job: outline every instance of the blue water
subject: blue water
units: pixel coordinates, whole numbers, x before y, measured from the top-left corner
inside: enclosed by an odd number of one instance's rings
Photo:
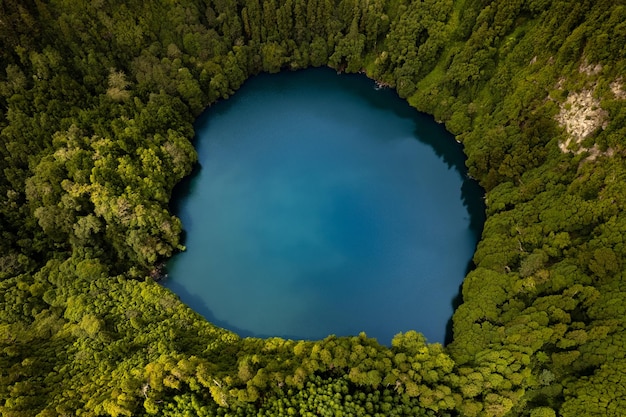
[[[311,69],[299,72],[257,76],[247,81],[233,97],[209,108],[196,123],[196,144],[201,168],[177,191],[173,207],[184,223],[186,251],[173,257],[168,263],[169,279],[166,284],[185,302],[213,323],[247,336],[317,339],[330,335],[355,335],[362,331],[388,345],[394,334],[412,329],[422,332],[430,342],[443,342],[460,285],[469,266],[482,225],[481,189],[465,179],[462,150],[451,135],[429,117],[413,110],[391,90],[376,90],[374,83],[363,76],[338,75],[330,69]]]

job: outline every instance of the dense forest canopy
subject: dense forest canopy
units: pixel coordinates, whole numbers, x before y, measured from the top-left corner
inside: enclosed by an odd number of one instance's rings
[[[3,416],[292,415],[532,416],[619,415],[626,406],[626,310],[625,297],[626,173],[625,156],[626,118],[626,3],[622,0],[516,0],[503,2],[483,0],[212,0],[139,2],[63,0],[1,0],[0,5],[0,233],[0,412]],[[463,303],[454,314],[454,339],[449,345],[429,344],[417,332],[396,335],[390,349],[363,335],[312,342],[238,337],[203,320],[154,281],[162,261],[181,249],[181,223],[168,209],[173,187],[192,170],[195,160],[192,121],[208,105],[231,96],[250,75],[326,65],[347,73],[360,71],[394,89],[416,108],[434,115],[464,144],[469,172],[486,189],[487,221],[474,260],[476,267],[463,281]]]

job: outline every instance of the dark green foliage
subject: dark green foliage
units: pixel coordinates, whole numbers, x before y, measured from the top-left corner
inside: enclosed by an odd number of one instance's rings
[[[626,50],[626,6],[623,1],[441,1],[266,0],[161,2],[11,1],[0,1],[0,332],[0,414],[9,416],[104,415],[222,416],[283,415],[531,416],[620,415],[624,407],[626,232],[625,96]],[[252,74],[327,65],[341,71],[364,72],[444,123],[466,147],[468,171],[486,190],[487,221],[454,320],[454,341],[448,346],[429,344],[416,331],[399,334],[388,349],[365,336],[307,341],[244,339],[207,323],[149,277],[159,278],[162,262],[180,249],[181,223],[168,210],[173,187],[190,172],[197,158],[191,143],[194,117],[217,100],[228,99]],[[575,98],[586,94],[593,99],[586,106],[599,117],[594,128],[576,143],[564,117],[575,105]]]

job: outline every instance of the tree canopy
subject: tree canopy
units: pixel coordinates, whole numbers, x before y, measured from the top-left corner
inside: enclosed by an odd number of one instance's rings
[[[624,1],[520,0],[502,2],[483,0],[237,0],[149,1],[8,0],[0,2],[0,309],[0,414],[8,416],[280,415],[459,416],[620,416],[625,396],[626,309],[625,300],[626,258],[626,105],[626,5]],[[487,218],[471,271],[463,283],[463,302],[454,314],[454,339],[449,345],[430,344],[416,331],[398,334],[388,348],[363,335],[308,341],[244,338],[208,323],[153,280],[168,257],[181,249],[181,221],[171,213],[169,204],[175,184],[190,173],[196,161],[192,122],[208,105],[230,97],[251,75],[325,65],[347,72],[362,72],[395,90],[415,108],[432,114],[463,142],[469,174],[484,186]]]

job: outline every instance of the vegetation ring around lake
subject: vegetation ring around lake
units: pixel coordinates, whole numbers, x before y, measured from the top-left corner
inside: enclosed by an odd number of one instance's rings
[[[22,416],[349,415],[572,417],[586,415],[620,416],[626,404],[626,312],[624,306],[626,195],[624,76],[626,72],[626,8],[622,1],[438,1],[266,0],[164,2],[27,0],[0,2],[0,277],[0,414]],[[464,146],[469,174],[484,187],[487,219],[473,259],[476,266],[463,281],[462,302],[453,317],[453,341],[447,345],[429,344],[415,331],[398,334],[386,348],[364,334],[313,341],[244,338],[211,324],[189,309],[169,290],[152,281],[161,275],[163,262],[182,250],[182,224],[170,209],[171,192],[196,164],[193,122],[205,108],[233,95],[251,75],[322,66],[349,73],[363,72],[444,124]]]

